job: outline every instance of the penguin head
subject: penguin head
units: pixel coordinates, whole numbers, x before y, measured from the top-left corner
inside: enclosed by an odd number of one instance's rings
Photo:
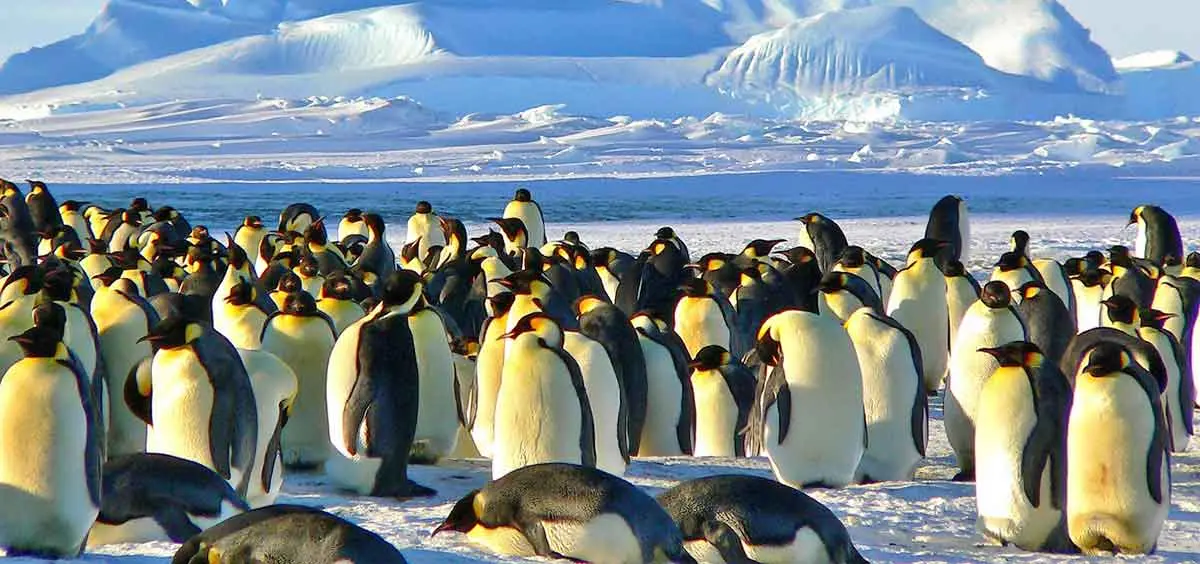
[[[809,225],[831,222],[826,216],[816,212],[811,212],[794,219],[808,226]]]
[[[780,253],[783,257],[787,259],[791,264],[800,266],[807,265],[811,265],[816,266],[816,254],[810,249],[803,246],[797,246]]]
[[[764,321],[758,330],[757,335],[757,340],[755,344],[755,351],[759,359],[765,364],[769,366],[777,366],[782,360],[781,356],[782,350],[781,343],[779,339],[779,331],[777,325],[774,321],[774,316]]]
[[[663,226],[658,229],[655,233],[655,238],[658,239],[669,240],[673,240],[677,238],[676,232],[674,230],[671,226]]]
[[[244,218],[242,226],[246,228],[256,230],[264,228],[264,224],[260,216],[251,215]]]
[[[1000,309],[1009,307],[1013,303],[1008,285],[1002,281],[990,281],[981,288],[980,299],[988,308],[995,309]]]
[[[1042,352],[1035,344],[1024,341],[1015,341],[996,347],[978,349],[978,352],[985,353],[995,358],[1001,367],[1012,367],[1039,368],[1044,362],[1044,356]]]
[[[36,180],[25,180],[30,186],[30,195],[41,195],[47,192],[47,188],[46,184],[42,181]]]
[[[302,256],[299,264],[294,269],[301,277],[310,279],[319,276],[319,266],[315,258],[310,254],[306,254]]]
[[[522,202],[531,202],[532,200],[531,192],[527,189],[523,188],[518,188],[514,194],[513,201]]]
[[[420,277],[417,273],[406,270],[397,270],[387,276],[383,283],[381,295],[381,305],[385,308],[399,307],[405,310],[411,310],[422,297],[423,287]]]
[[[297,273],[290,271],[282,273],[276,287],[276,291],[285,293],[289,293],[302,290],[303,288],[302,281]]]
[[[122,277],[123,269],[118,266],[113,266],[106,269],[100,273],[92,277],[94,280],[98,280],[105,287],[111,286],[114,282]]]
[[[249,259],[245,250],[233,240],[233,238],[226,232],[227,244],[228,267],[240,271],[244,269],[248,269]]]
[[[150,207],[146,198],[142,197],[136,197],[130,202],[129,210],[138,213],[150,211]]]
[[[943,264],[942,270],[945,277],[950,278],[956,278],[969,276],[964,265],[961,261],[952,259]]]
[[[47,271],[43,276],[42,298],[51,301],[75,302],[75,275],[73,271],[66,267],[59,267]]]
[[[1028,248],[1030,237],[1024,230],[1018,230],[1012,233],[1010,241],[1010,251],[1028,256]]]
[[[512,330],[502,335],[502,339],[515,339],[527,333],[534,333],[546,346],[561,347],[563,343],[563,331],[558,323],[551,317],[543,312],[533,312],[518,320]]]
[[[197,321],[182,315],[174,315],[164,319],[151,328],[148,334],[141,338],[137,342],[149,342],[157,348],[164,349],[171,349],[186,346],[200,338],[204,331],[203,326]]]
[[[371,213],[363,214],[363,220],[372,236],[371,239],[382,239],[386,227],[383,219],[379,214]]]
[[[292,292],[285,296],[281,309],[284,314],[307,317],[321,314],[316,305],[316,300],[308,292]]]
[[[708,345],[699,350],[693,360],[689,363],[689,367],[694,370],[702,371],[717,370],[724,366],[730,364],[733,360],[731,353],[724,348],[718,345]]]
[[[1140,220],[1142,219],[1142,214],[1146,206],[1136,206],[1130,213],[1129,220],[1128,218],[1127,226],[1136,224]]]
[[[354,295],[353,281],[344,272],[340,271],[332,273],[325,280],[321,289],[321,299],[348,300],[352,300]]]
[[[748,267],[739,271],[738,287],[747,287],[762,282],[763,268],[771,268],[763,263],[758,263],[754,266]]]
[[[1114,375],[1120,372],[1125,372],[1130,369],[1134,361],[1128,350],[1121,345],[1110,341],[1102,341],[1084,353],[1084,366],[1080,372],[1098,378]]]
[[[41,291],[43,284],[43,273],[41,269],[31,265],[25,265],[15,269],[5,280],[3,287],[0,287],[0,294],[10,295],[10,287],[20,295],[30,295],[35,294]]]
[[[863,248],[859,246],[849,246],[844,249],[837,262],[840,265],[845,268],[852,269],[862,268],[866,263],[866,254]]]
[[[405,244],[401,247],[401,251],[399,257],[401,263],[406,265],[412,263],[417,260],[419,254],[422,237],[419,237],[411,242]]]
[[[489,229],[487,233],[478,237],[471,238],[471,241],[480,246],[480,248],[491,248],[497,250],[502,250],[504,245],[504,240],[502,236],[493,230]]]
[[[363,221],[363,210],[356,208],[351,208],[345,213],[342,220],[351,223],[357,223]]]
[[[693,298],[700,298],[709,296],[713,294],[714,288],[711,283],[701,278],[691,278],[684,281],[680,287],[686,297]]]
[[[578,318],[609,303],[594,295],[584,295],[575,301],[573,305],[573,311]]]
[[[1002,254],[996,264],[995,267],[1002,272],[1008,272],[1027,267],[1029,264],[1027,257],[1023,254],[1014,251],[1010,251]]]
[[[501,218],[494,217],[486,219],[497,224],[500,228],[507,240],[523,244],[528,235],[527,229],[523,221],[518,218]]]
[[[1047,290],[1045,285],[1036,281],[1028,281],[1016,290],[1016,294],[1020,297],[1022,301],[1037,298],[1042,292]]]
[[[170,222],[175,221],[181,218],[180,212],[171,206],[163,206],[155,210],[151,217],[157,222]]]
[[[1113,322],[1131,325],[1135,327],[1140,326],[1140,317],[1137,305],[1134,301],[1126,296],[1120,295],[1113,295],[1100,303],[1106,308],[1108,319]]]
[[[1128,247],[1121,245],[1115,245],[1109,248],[1109,262],[1114,265],[1120,266],[1126,268],[1132,268],[1133,266],[1132,254]]]
[[[733,257],[726,253],[714,252],[703,255],[695,264],[686,265],[686,268],[690,268],[699,271],[702,275],[706,272],[712,272],[720,270],[726,266]]]
[[[53,303],[45,303],[36,307],[33,312],[34,326],[21,334],[10,337],[9,340],[17,343],[26,357],[35,358],[55,358],[66,359],[68,355],[66,347],[61,343],[65,332],[66,314],[65,310],[61,305]]]
[[[443,532],[450,531],[465,533],[469,532],[480,525],[480,518],[485,508],[484,497],[479,489],[468,493],[456,503],[447,517],[431,534],[431,538]]]
[[[431,203],[427,201],[418,201],[415,206],[414,212],[417,214],[429,214],[433,212],[433,208]]]
[[[1188,268],[1200,268],[1200,252],[1192,252],[1187,255],[1185,262],[1185,266]]]
[[[60,213],[64,213],[73,212],[77,213],[84,207],[84,203],[74,200],[69,200],[62,202],[59,206]]]
[[[122,214],[121,221],[125,224],[136,227],[140,227],[142,222],[142,217],[138,211],[131,209],[127,209]]]
[[[574,231],[566,231],[563,236],[563,240],[571,245],[578,246],[582,246],[583,244],[580,236],[578,232]]]
[[[918,241],[911,247],[907,256],[909,265],[924,259],[936,259],[944,250],[950,246],[950,243],[938,239],[926,238]]]
[[[503,292],[487,298],[492,317],[498,317],[507,313],[512,306],[515,300],[515,295],[510,292]]]
[[[451,352],[467,358],[474,361],[477,358],[480,348],[479,342],[472,338],[459,336],[452,339],[450,343]]]
[[[328,244],[328,234],[324,222],[324,217],[318,218],[306,227],[304,233],[304,238],[309,244],[314,245],[323,246]]]
[[[770,240],[756,239],[747,244],[741,254],[751,258],[762,258],[768,256],[774,247],[785,241],[784,239],[774,239]]]
[[[229,294],[223,300],[233,306],[246,306],[254,303],[257,297],[257,293],[254,284],[245,280],[241,280],[230,288]]]
[[[551,284],[539,270],[525,269],[514,272],[503,278],[499,279],[497,283],[518,295],[530,295],[541,298],[548,297],[552,288]]]
[[[1149,308],[1140,308],[1138,314],[1139,319],[1142,327],[1147,327],[1159,329],[1164,329],[1165,322],[1175,317],[1175,314],[1165,312]]]
[[[21,197],[23,196],[21,191],[17,185],[9,181],[5,180],[3,182],[3,190],[2,194],[4,198]]]

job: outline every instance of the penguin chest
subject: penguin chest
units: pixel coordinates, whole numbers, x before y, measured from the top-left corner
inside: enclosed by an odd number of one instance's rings
[[[346,329],[338,339],[330,353],[326,375],[326,383],[325,392],[329,440],[344,457],[352,458],[344,444],[342,423],[344,410],[358,376],[358,353],[361,331],[366,319],[366,317]],[[299,375],[301,394],[306,386],[303,377]]]
[[[582,422],[580,402],[568,371],[560,358],[552,352],[536,346],[531,336],[527,336],[512,346],[515,354],[506,361],[496,406],[493,477],[498,478],[512,469],[543,462],[564,462],[579,463],[581,459],[580,439]]]
[[[67,316],[64,335],[64,342],[77,357],[90,381],[94,381],[98,357],[96,342],[93,337],[91,324],[83,310],[77,306],[62,302],[56,302],[64,307]]]
[[[669,351],[646,337],[639,335],[639,339],[646,362],[647,384],[647,404],[656,407],[647,411],[638,454],[642,456],[671,456],[683,454],[680,448],[677,430],[682,411],[683,389],[672,358]]]
[[[610,301],[615,301],[616,297],[616,292],[619,285],[619,279],[609,270],[607,266],[597,266],[595,269],[601,281],[604,290]]]
[[[548,544],[554,552],[579,560],[600,564],[640,564],[644,561],[640,544],[626,520],[619,515],[611,513],[602,513],[585,522],[543,520],[542,524],[545,531]]]
[[[1101,314],[1104,307],[1100,302],[1104,299],[1105,287],[1101,285],[1087,286],[1077,280],[1073,280],[1072,285],[1076,298],[1076,313],[1078,329],[1080,333],[1099,326],[1101,322]]]
[[[814,530],[807,526],[798,530],[790,543],[778,545],[755,545],[742,542],[743,549],[749,559],[764,564],[771,564],[810,563],[833,564],[829,557],[824,543]]]
[[[222,303],[221,307],[214,312],[213,327],[223,335],[237,348],[256,349],[261,347],[260,335],[267,320],[267,315],[254,305],[245,305],[237,306],[226,303]]]
[[[713,299],[707,297],[699,298],[684,297],[678,304],[675,311],[675,328],[687,348],[690,357],[694,357],[703,347],[710,345],[718,345],[730,351],[730,331],[720,307]]]
[[[722,374],[716,370],[695,371],[691,378],[695,402],[696,428],[694,456],[731,457],[736,455],[735,443],[737,430],[738,408],[735,400]]]
[[[152,367],[152,397],[151,406],[154,423],[150,428],[147,439],[147,451],[169,454],[194,461],[212,468],[213,464],[208,433],[215,394],[207,371],[190,347],[182,347],[171,350],[160,350],[155,356]]]
[[[620,388],[610,358],[604,348],[599,343],[577,333],[569,332],[565,334],[564,348],[576,361],[579,366],[591,409],[594,428],[598,469],[620,476],[625,472],[625,464],[618,439],[618,425],[620,413]]]
[[[472,435],[483,456],[491,457],[496,403],[500,388],[505,352],[505,341],[498,338],[503,333],[506,319],[501,317],[492,320],[488,327],[488,331],[481,341],[481,346],[475,365],[477,399],[476,403],[475,424],[471,431]]]
[[[1166,410],[1168,425],[1170,430],[1172,450],[1178,452],[1186,450],[1190,437],[1183,416],[1185,408],[1181,401],[1180,387],[1184,376],[1176,359],[1173,346],[1169,338],[1162,332],[1156,329],[1143,327],[1139,329],[1139,336],[1155,348],[1163,362],[1167,375],[1167,385],[1161,396],[1162,404]],[[1190,405],[1185,409],[1193,409]]]
[[[537,555],[534,547],[519,529],[507,526],[502,526],[491,528],[476,524],[467,534],[470,541],[500,555],[509,556],[520,556],[529,557]]]
[[[951,417],[964,417],[969,421],[974,421],[977,401],[984,382],[999,366],[991,355],[978,351],[982,348],[999,346],[1009,342],[1025,340],[1025,332],[1019,318],[1008,310],[991,310],[978,301],[970,310],[959,328],[950,361],[950,379],[946,403],[948,424]]]
[[[1019,368],[1000,368],[989,378],[980,393],[976,421],[975,449],[976,461],[976,492],[978,511],[981,518],[1005,518],[1022,522],[1032,508],[1030,500],[1026,499],[1021,471],[1024,449],[1037,421],[1032,389],[1024,370]],[[1049,506],[1050,499],[1042,499],[1041,504]]]

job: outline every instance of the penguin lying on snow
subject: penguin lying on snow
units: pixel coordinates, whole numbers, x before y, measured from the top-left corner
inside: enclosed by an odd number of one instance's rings
[[[268,562],[284,564],[403,564],[407,561],[397,549],[381,537],[341,518],[317,509],[303,506],[282,504],[265,507],[236,516],[193,537],[181,546],[172,559],[172,564],[237,564],[247,562]]]
[[[570,464],[550,463],[529,466],[516,470],[478,490],[472,491],[456,503],[445,521],[434,530],[431,536],[446,531],[465,532],[469,539],[499,554],[515,556],[541,556],[602,563],[695,562],[684,550],[681,533],[667,513],[647,495],[629,482],[595,469]]]
[[[684,538],[685,548],[698,561],[708,563],[791,563],[828,562],[832,564],[864,564],[868,561],[855,548],[845,527],[829,509],[802,492],[769,479],[745,475],[725,475],[702,478],[683,483],[660,495],[657,499],[679,526]]]

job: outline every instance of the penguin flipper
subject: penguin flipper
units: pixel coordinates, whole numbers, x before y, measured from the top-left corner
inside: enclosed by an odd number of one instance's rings
[[[86,421],[85,462],[85,477],[90,500],[96,508],[101,507],[102,475],[104,430],[96,402],[97,390],[90,384],[78,358],[71,352],[67,360],[57,360],[58,364],[73,372],[75,376]]]
[[[1157,384],[1154,377],[1149,374],[1144,370],[1135,370],[1133,376],[1141,386],[1146,394],[1155,418],[1154,428],[1147,454],[1147,465],[1146,476],[1149,492],[1155,503],[1162,503],[1164,498],[1164,491],[1170,488],[1170,470],[1169,466],[1170,452],[1169,430],[1161,400],[1162,389]],[[1167,465],[1165,480],[1163,478],[1163,465]]]
[[[185,511],[179,507],[165,506],[155,512],[152,518],[163,530],[172,542],[184,542],[201,532],[201,528],[192,523]]]
[[[193,352],[209,376],[214,395],[208,426],[211,457],[215,471],[228,480],[232,475],[231,470],[235,468],[241,473],[240,482],[236,488],[240,495],[245,495],[251,478],[257,444],[257,408],[247,372],[236,350],[230,342],[214,330],[206,328],[204,336],[192,342]]]
[[[704,540],[716,548],[724,561],[729,564],[760,564],[759,562],[749,558],[744,549],[741,539],[732,528],[725,523],[709,519],[703,523]]]
[[[149,425],[153,425],[152,408],[152,378],[151,371],[153,355],[141,360],[131,368],[126,378],[123,390],[124,401],[134,415]],[[141,394],[143,387],[147,391],[146,395]]]
[[[1176,365],[1180,368],[1180,383],[1178,392],[1179,396],[1178,400],[1181,410],[1180,414],[1186,434],[1190,436],[1194,434],[1194,410],[1187,407],[1194,404],[1195,398],[1194,382],[1190,375],[1189,357],[1178,339],[1168,331],[1162,330],[1162,334],[1169,340]]]
[[[687,455],[692,455],[694,448],[694,433],[696,416],[694,398],[694,392],[691,381],[686,348],[679,336],[673,332],[653,334],[642,332],[666,348],[670,353],[675,371],[681,385],[681,410],[680,419],[675,428],[681,451]]]
[[[748,426],[753,408],[756,386],[756,380],[751,372],[737,360],[731,359],[729,365],[722,369],[721,373],[737,407],[737,417],[735,430],[739,433],[744,433]],[[745,456],[745,440],[735,441],[735,453],[739,456]]]
[[[281,433],[288,420],[287,408],[285,404],[286,400],[280,402],[278,418],[276,426],[263,454],[263,466],[260,478],[260,483],[264,492],[269,492],[271,489],[273,474],[281,452]]]

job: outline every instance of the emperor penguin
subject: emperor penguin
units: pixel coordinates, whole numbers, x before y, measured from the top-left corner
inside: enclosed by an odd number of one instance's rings
[[[1066,512],[1070,538],[1086,555],[1113,552],[1123,554],[1147,554],[1153,552],[1170,506],[1169,431],[1160,399],[1160,387],[1146,371],[1133,360],[1130,351],[1115,343],[1101,341],[1084,354],[1085,363],[1076,375],[1067,433],[1067,466]]]
[[[766,452],[777,479],[794,487],[842,487],[853,481],[867,445],[867,433],[863,399],[863,380],[853,344],[844,328],[832,319],[808,312],[787,310],[768,319],[759,331],[757,351],[767,375],[749,424],[748,451],[755,451],[758,444]]]
[[[1196,320],[1200,315],[1200,281],[1186,277],[1164,274],[1158,282],[1151,308],[1171,315],[1164,323],[1164,328],[1183,344],[1188,353],[1192,351],[1191,338]]]
[[[44,232],[64,224],[55,199],[44,182],[36,180],[27,180],[31,190],[25,197],[25,202],[29,210],[34,230],[40,232]]]
[[[638,257],[625,275],[621,278],[614,304],[630,316],[640,311],[650,311],[660,317],[670,317],[676,306],[681,294],[680,287],[690,279],[686,266],[688,262],[684,245],[670,228],[664,227],[660,232],[670,234],[670,238],[656,238]]]
[[[1029,342],[1037,346],[1042,355],[1051,363],[1057,365],[1061,359],[1071,339],[1076,333],[1075,318],[1057,294],[1039,282],[1030,281],[1014,291],[1019,299],[1016,308],[1027,328]]]
[[[335,273],[326,278],[316,305],[317,309],[328,316],[334,325],[335,332],[339,335],[348,326],[365,316],[366,312],[354,299],[354,289],[353,280],[344,274]]]
[[[280,492],[283,484],[283,461],[281,447],[282,431],[288,422],[291,409],[297,395],[298,385],[296,375],[291,368],[276,356],[266,351],[238,349],[238,353],[245,367],[250,380],[257,412],[258,426],[255,460],[245,499],[253,508],[273,504]]]
[[[579,368],[591,409],[595,441],[596,468],[616,476],[624,475],[630,456],[628,421],[628,404],[622,391],[614,363],[602,343],[582,333],[573,331],[564,331],[563,348],[574,360]]]
[[[1077,307],[1072,282],[1063,265],[1054,259],[1034,259],[1033,264],[1046,288],[1055,294],[1065,306],[1072,316],[1076,315]]]
[[[912,480],[916,469],[925,456],[928,439],[928,406],[922,378],[920,349],[914,336],[896,321],[871,308],[863,307],[848,316],[844,325],[853,344],[863,378],[863,398],[867,429],[867,448],[858,467],[858,479],[863,482]]]
[[[130,407],[149,424],[146,451],[173,455],[195,461],[212,469],[235,486],[239,494],[245,495],[252,476],[258,432],[258,419],[251,382],[235,347],[212,328],[191,317],[176,315],[161,320],[140,340],[148,341],[157,348],[152,361],[150,380],[135,379],[136,392],[131,394],[127,383],[126,400],[136,399]]]
[[[342,518],[316,508],[301,505],[279,504],[256,509],[230,518],[192,537],[179,548],[172,560],[172,564],[207,564],[215,562],[246,562],[258,560],[269,562],[304,562],[310,564],[405,564],[406,560],[393,545],[378,535]]]
[[[926,391],[932,395],[939,389],[946,371],[949,342],[949,312],[945,277],[935,261],[947,243],[932,239],[924,239],[914,244],[909,253],[906,267],[897,273],[885,313],[910,330],[917,339],[922,354],[923,378]]]
[[[637,334],[628,317],[617,307],[593,295],[579,298],[572,306],[579,320],[579,332],[601,344],[607,352],[618,380],[621,402],[627,416],[628,452],[633,454],[639,450],[640,441],[649,412],[647,363]],[[590,399],[598,397],[589,392]],[[597,400],[592,401],[595,409]]]
[[[252,282],[244,280],[230,287],[228,294],[220,298],[222,303],[213,309],[213,328],[231,342],[235,347],[254,350],[261,348],[261,334],[270,314],[261,307],[256,285]]]
[[[641,438],[636,456],[668,456],[691,455],[693,450],[696,413],[687,352],[682,340],[668,327],[666,322],[643,312],[636,315],[630,320],[638,336],[646,366],[647,388],[646,404],[657,406],[647,410]]]
[[[72,228],[83,242],[95,238],[87,221],[82,214],[83,203],[73,200],[68,200],[59,205],[59,211],[61,219],[64,225]]]
[[[819,305],[822,314],[831,316],[839,322],[844,322],[854,312],[863,307],[868,307],[879,313],[883,313],[883,305],[875,291],[866,280],[854,274],[843,272],[832,272],[823,276],[819,289],[820,294]]]
[[[364,213],[362,209],[356,208],[352,208],[347,211],[339,222],[335,237],[338,242],[343,242],[349,237],[353,235],[368,236],[369,231],[364,221]]]
[[[0,513],[0,546],[10,556],[32,556],[51,559],[76,557],[81,553],[87,533],[98,513],[100,505],[100,475],[103,435],[90,384],[78,360],[68,349],[63,340],[66,316],[61,305],[50,303],[39,306],[38,324],[22,333],[8,337],[22,348],[25,357],[8,369],[0,381],[0,503],[11,509]]]
[[[808,248],[815,254],[821,273],[829,273],[848,245],[846,237],[838,224],[820,213],[813,212],[797,218],[802,224],[799,241],[801,246]]]
[[[501,382],[506,347],[508,340],[504,336],[507,332],[508,320],[515,295],[511,293],[502,293],[489,300],[492,314],[484,323],[480,331],[480,343],[475,365],[476,398],[471,435],[476,446],[485,458],[491,458],[494,435],[495,409]]]
[[[528,232],[521,219],[515,218],[494,218],[487,218],[498,225],[501,231],[504,243],[503,248],[505,254],[515,256],[530,247]]]
[[[319,295],[326,279],[321,274],[319,266],[315,259],[312,255],[304,255],[297,266],[293,268],[293,272],[299,277],[302,290],[315,297]]]
[[[990,281],[1002,281],[1010,288],[1019,288],[1028,282],[1035,281],[1042,283],[1040,274],[1025,255],[1011,251],[1002,254],[991,272]]]
[[[597,461],[596,436],[591,404],[579,365],[564,348],[564,331],[545,313],[533,313],[524,317],[505,335],[510,353],[504,362],[501,382],[496,400],[492,454],[492,478],[496,480],[522,467],[548,462],[563,462],[595,468]]]
[[[1164,323],[1173,315],[1153,310],[1147,310],[1139,314],[1141,326],[1137,328],[1137,336],[1154,347],[1167,370],[1167,385],[1162,394],[1162,402],[1166,410],[1166,415],[1171,437],[1170,445],[1172,452],[1183,452],[1187,450],[1190,439],[1194,433],[1193,418],[1196,395],[1194,385],[1189,369],[1188,358],[1181,343],[1169,332],[1164,329]]]
[[[942,269],[947,287],[947,306],[949,314],[949,343],[954,343],[958,328],[969,307],[978,301],[981,288],[979,283],[966,269],[962,262],[955,260],[950,260],[943,265]]]
[[[1110,266],[1112,274],[1112,279],[1105,289],[1104,297],[1120,295],[1130,298],[1140,308],[1150,307],[1156,286],[1156,280],[1151,277],[1144,264],[1134,260],[1127,248],[1120,246],[1114,246],[1111,251]]]
[[[831,510],[801,491],[769,479],[756,476],[731,474],[710,476],[684,482],[659,495],[657,499],[681,530],[685,548],[697,562],[750,562],[769,563],[826,562],[833,564],[866,564],[867,560],[856,549],[845,526]]]
[[[738,457],[747,455],[742,434],[747,425],[755,397],[755,376],[736,358],[728,351],[718,345],[708,345],[702,349],[689,364],[691,371],[690,384],[693,391],[695,419],[695,435],[693,454],[698,457]]]
[[[258,216],[246,216],[242,223],[236,230],[233,236],[233,241],[244,253],[252,253],[259,249],[268,232],[261,218]],[[246,257],[253,265],[255,257]]]
[[[143,224],[140,216],[138,212],[131,210],[126,210],[122,215],[119,223],[112,232],[108,240],[109,248],[111,252],[120,253],[128,247],[136,247],[136,243],[142,231]]]
[[[195,462],[163,454],[135,453],[109,459],[103,466],[101,505],[97,518],[88,535],[88,548],[111,544],[167,541],[181,543],[224,520],[251,509],[245,500],[223,479],[210,469]]]
[[[454,451],[458,433],[458,424],[454,388],[455,382],[453,358],[450,347],[450,334],[441,312],[429,304],[423,293],[423,284],[418,283],[414,291],[420,296],[407,315],[416,361],[419,368],[418,396],[419,400],[418,416],[411,458],[415,462],[432,463]]]
[[[832,272],[845,272],[856,275],[864,280],[882,300],[885,296],[881,295],[880,275],[874,263],[869,260],[866,252],[861,246],[847,246],[832,268]]]
[[[605,293],[611,302],[615,303],[620,280],[634,262],[634,257],[610,247],[604,247],[591,251],[592,264],[602,283]]]
[[[480,349],[477,341],[464,337],[456,337],[451,342],[451,350],[454,358],[455,378],[455,395],[458,418],[460,425],[456,447],[449,457],[454,458],[483,458],[470,433],[473,428],[477,402],[477,391],[475,370],[477,357]]]
[[[144,451],[146,446],[147,424],[139,418],[121,398],[127,377],[143,360],[152,356],[154,351],[149,342],[137,341],[160,321],[158,314],[140,294],[130,280],[121,278],[108,287],[98,287],[92,301],[90,311],[96,326],[101,355],[105,363],[106,388],[110,391],[110,403],[106,406],[109,419],[107,442],[107,453],[110,458]]]
[[[281,211],[277,231],[282,233],[293,232],[301,233],[318,218],[322,215],[313,205],[306,203],[294,203],[287,206]]]
[[[395,271],[384,281],[381,301],[366,317],[347,328],[338,338],[329,356],[326,391],[330,440],[334,447],[325,465],[326,473],[334,484],[362,495],[402,498],[435,495],[435,491],[411,481],[407,474],[408,460],[418,422],[420,371],[409,315],[422,298],[420,280],[413,272]]]
[[[1091,269],[1071,278],[1072,288],[1077,304],[1076,314],[1077,328],[1080,333],[1100,326],[1104,307],[1102,303],[1113,275],[1108,270],[1096,269]]]
[[[1161,207],[1152,205],[1142,205],[1132,209],[1128,225],[1136,225],[1137,232],[1134,252],[1133,256],[1146,259],[1157,265],[1163,264],[1169,256],[1180,261],[1184,258],[1184,246],[1176,220],[1173,216]]]
[[[784,285],[788,290],[786,299],[795,307],[807,311],[815,312],[819,311],[819,301],[818,290],[822,275],[815,256],[812,251],[800,245],[789,250],[781,255],[786,258],[786,262],[780,270],[784,281]]]
[[[513,198],[506,206],[502,214],[502,218],[515,218],[521,220],[526,230],[529,246],[540,247],[547,242],[544,216],[540,205],[532,199],[530,191],[524,188],[518,188],[515,193]]]
[[[347,259],[341,249],[335,244],[331,243],[322,217],[310,225],[304,234],[305,244],[305,257],[311,256],[317,265],[319,273],[322,277],[326,276],[336,271],[344,271],[348,266]]]
[[[673,327],[687,346],[688,354],[693,358],[704,346],[717,345],[739,356],[744,352],[744,346],[737,337],[736,313],[728,299],[718,292],[712,284],[700,278],[689,278],[682,285],[683,294],[675,305]]]
[[[980,350],[995,358],[1000,365],[985,381],[980,391],[976,415],[977,429],[975,437],[977,528],[984,536],[1003,544],[1013,544],[1027,551],[1075,552],[1066,529],[1067,479],[1067,424],[1072,400],[1070,383],[1054,362],[1043,356],[1036,345],[1022,340]]]
[[[368,241],[358,259],[352,267],[352,271],[358,274],[368,286],[377,291],[381,289],[382,281],[397,269],[396,264],[395,254],[385,238],[385,223],[380,215],[372,213],[364,214],[364,221],[368,230]]]
[[[966,201],[961,197],[953,195],[947,195],[939,200],[930,211],[924,238],[948,242],[949,246],[946,250],[948,257],[966,264],[970,261],[970,224]]]
[[[444,247],[446,242],[438,216],[434,213],[432,205],[426,201],[420,201],[415,205],[414,213],[409,219],[407,225],[407,233],[405,239],[405,244],[418,243],[417,257],[424,258],[431,247]]]
[[[998,365],[995,357],[979,350],[999,346],[1010,342],[1027,340],[1027,331],[1024,323],[1013,304],[1009,288],[1004,282],[994,281],[984,284],[979,301],[968,310],[959,329],[951,355],[944,412],[945,427],[948,440],[955,453],[960,471],[955,480],[972,481],[975,470],[974,450],[976,426],[975,422],[980,390]]]
[[[433,531],[433,535],[449,531],[465,533],[470,541],[500,555],[529,557],[534,556],[565,558],[575,561],[620,564],[638,564],[652,562],[692,562],[684,549],[680,531],[663,508],[639,488],[621,479],[592,468],[559,463],[528,466],[470,492],[456,503],[444,521]]]

